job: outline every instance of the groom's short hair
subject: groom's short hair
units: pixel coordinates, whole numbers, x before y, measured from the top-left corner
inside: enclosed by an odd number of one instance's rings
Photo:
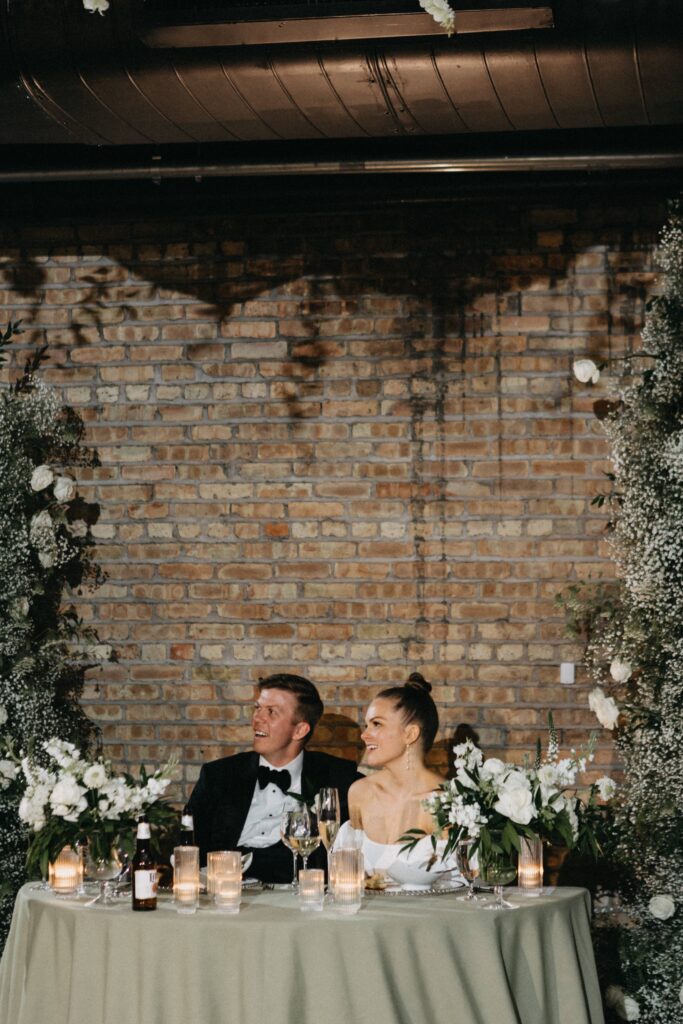
[[[292,693],[296,700],[299,719],[309,723],[310,730],[305,739],[304,744],[309,740],[318,722],[323,715],[324,707],[317,689],[313,683],[304,677],[295,674],[277,673],[258,680],[259,692],[265,689],[277,689]]]

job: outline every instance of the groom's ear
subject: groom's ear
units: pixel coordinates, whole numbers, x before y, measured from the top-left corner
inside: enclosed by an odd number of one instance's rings
[[[305,739],[311,731],[311,727],[309,723],[301,719],[296,725],[292,735],[293,739],[300,741]]]

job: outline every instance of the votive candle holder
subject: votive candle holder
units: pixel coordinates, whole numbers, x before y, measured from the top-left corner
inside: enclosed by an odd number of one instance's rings
[[[196,911],[199,897],[199,848],[195,846],[182,846],[174,848],[174,883],[173,888],[176,907],[178,913],[191,914]]]
[[[320,869],[307,869],[299,872],[298,878],[299,886],[298,892],[299,896],[300,910],[305,912],[312,911],[322,911],[324,899],[324,871]]]
[[[335,909],[343,914],[354,914],[360,909],[365,876],[363,854],[361,850],[343,849],[331,853],[329,857],[331,885],[333,894]]]

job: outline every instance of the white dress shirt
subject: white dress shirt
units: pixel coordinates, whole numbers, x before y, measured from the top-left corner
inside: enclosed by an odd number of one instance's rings
[[[282,815],[285,810],[295,810],[299,805],[293,797],[289,797],[274,783],[270,783],[262,790],[257,780],[249,810],[237,845],[258,848],[263,848],[277,843],[280,838],[280,824]],[[270,764],[264,756],[259,757],[259,767],[264,766],[275,771],[289,771],[291,778],[289,790],[300,794],[303,759],[303,750],[288,764],[276,767]]]

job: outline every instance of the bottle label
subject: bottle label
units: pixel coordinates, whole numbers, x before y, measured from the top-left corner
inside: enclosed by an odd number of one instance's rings
[[[136,899],[147,899],[156,898],[157,892],[157,874],[156,870],[145,869],[134,871],[134,894]]]
[[[139,822],[137,828],[137,838],[142,840],[149,839],[151,834],[150,829],[149,823],[145,822]]]

